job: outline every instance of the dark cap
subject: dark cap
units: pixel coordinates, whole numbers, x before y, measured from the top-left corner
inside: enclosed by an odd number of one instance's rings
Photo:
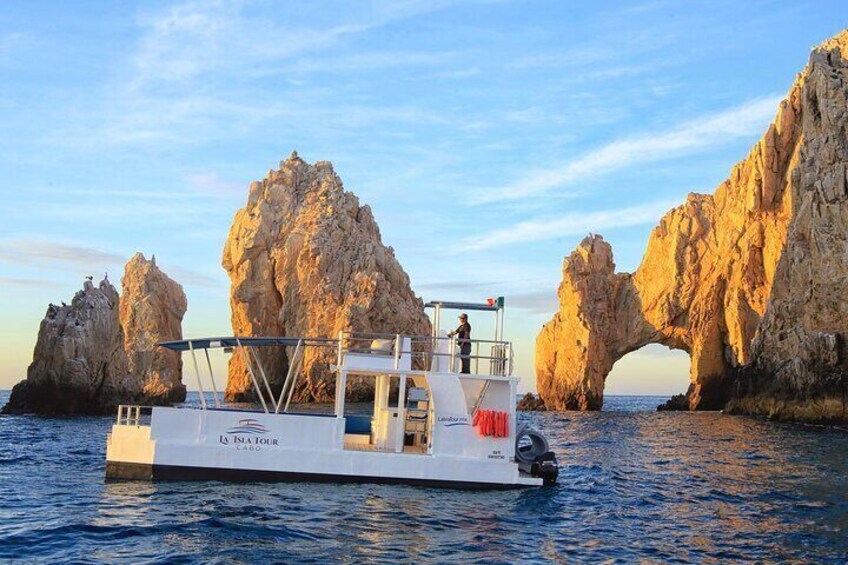
[[[467,320],[468,317],[467,314],[463,313],[462,312],[459,316],[460,320],[461,319]]]

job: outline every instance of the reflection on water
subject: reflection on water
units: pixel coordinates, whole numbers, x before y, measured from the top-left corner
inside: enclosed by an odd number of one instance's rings
[[[378,485],[103,482],[104,442],[111,418],[51,420],[28,417],[0,417],[0,561],[18,555],[46,563],[61,561],[210,562],[300,561],[385,562],[597,562],[670,561],[702,563],[736,561],[844,563],[848,550],[845,531],[848,526],[848,434],[834,429],[781,424],[711,413],[686,414],[649,412],[661,399],[611,398],[602,413],[522,414],[548,435],[561,463],[560,483],[556,488],[499,492],[467,492]]]

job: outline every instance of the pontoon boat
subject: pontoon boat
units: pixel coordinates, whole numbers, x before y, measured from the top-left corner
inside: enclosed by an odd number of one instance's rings
[[[433,302],[433,333],[429,336],[380,335],[343,332],[336,338],[258,337],[230,337],[193,339],[160,343],[162,347],[191,353],[200,395],[201,408],[121,406],[107,441],[106,477],[112,479],[296,480],[377,482],[469,488],[507,488],[555,484],[559,467],[542,434],[532,429],[517,429],[516,405],[518,377],[513,376],[513,351],[511,343],[502,340],[503,298],[483,303]],[[334,347],[335,403],[332,413],[303,413],[290,410],[304,351],[310,347]],[[208,351],[221,348],[243,356],[262,409],[252,410],[224,406],[219,399]],[[443,310],[487,311],[495,313],[495,340],[471,340],[470,373],[460,373],[462,353],[455,340],[439,328]],[[282,389],[275,396],[255,347],[285,346],[290,367]],[[366,416],[346,412],[345,393],[348,377],[364,377],[374,379],[373,412]],[[214,400],[210,404],[205,398],[197,360],[200,349],[205,354]]]

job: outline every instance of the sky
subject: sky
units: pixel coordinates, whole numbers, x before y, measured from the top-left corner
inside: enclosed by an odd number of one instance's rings
[[[47,303],[69,302],[86,275],[108,276],[118,286],[124,262],[136,251],[156,255],[159,266],[185,287],[189,306],[183,325],[185,337],[230,334],[227,277],[219,262],[233,213],[246,202],[247,188],[295,150],[308,161],[330,160],[346,186],[373,209],[385,243],[392,246],[423,299],[480,301],[497,294],[506,296],[506,338],[514,341],[522,390],[534,390],[533,345],[538,331],[556,310],[562,260],[589,232],[602,234],[613,246],[618,270],[636,269],[653,225],[690,192],[712,192],[761,135],[813,47],[848,24],[845,1],[511,1],[257,2],[37,2],[0,4],[0,313],[0,389],[24,378]],[[686,391],[689,356],[650,345],[621,359],[607,380],[607,394],[671,394]],[[471,322],[481,339],[494,323],[472,313]]]

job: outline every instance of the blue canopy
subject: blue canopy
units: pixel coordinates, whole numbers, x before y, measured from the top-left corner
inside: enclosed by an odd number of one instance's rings
[[[327,338],[282,337],[233,337],[214,337],[175,341],[160,342],[156,345],[177,351],[187,351],[191,349],[201,349],[230,348],[240,346],[256,347],[261,346],[285,346],[296,347],[301,340],[304,345],[313,346],[335,345],[338,340]]]
[[[483,303],[475,303],[444,301],[430,301],[425,304],[425,308],[429,308],[438,306],[444,309],[476,311],[497,311],[504,306],[504,297],[498,297],[493,304]]]

